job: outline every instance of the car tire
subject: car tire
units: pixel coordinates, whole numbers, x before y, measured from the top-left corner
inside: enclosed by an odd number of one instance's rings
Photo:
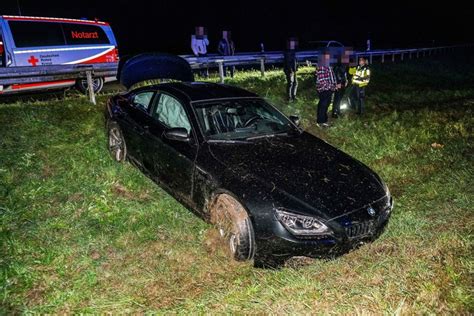
[[[217,228],[228,252],[230,257],[237,261],[245,261],[253,259],[255,250],[254,232],[250,218],[244,207],[234,198],[227,194],[220,194],[217,197],[211,207],[211,221]]]
[[[86,78],[76,79],[76,87],[80,92],[84,94],[88,92],[88,87],[87,80]],[[104,78],[98,77],[94,77],[96,78],[92,78],[93,82],[94,91],[95,93],[99,93],[102,89],[104,85]]]
[[[107,124],[108,149],[113,159],[118,162],[124,162],[127,157],[127,149],[124,137],[121,129],[119,125],[114,121],[109,120]]]

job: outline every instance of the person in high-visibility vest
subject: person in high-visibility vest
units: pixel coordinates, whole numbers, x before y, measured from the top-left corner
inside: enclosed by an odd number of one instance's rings
[[[364,109],[365,89],[370,81],[370,77],[371,73],[366,58],[360,56],[359,63],[352,78],[352,84],[354,88],[354,96],[355,106],[358,114],[364,114]]]

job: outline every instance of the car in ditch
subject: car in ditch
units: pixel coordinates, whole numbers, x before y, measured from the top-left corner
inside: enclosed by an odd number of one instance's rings
[[[108,148],[113,158],[119,162],[129,160],[186,207],[205,220],[215,224],[232,258],[239,261],[254,260],[255,265],[278,266],[291,256],[327,257],[342,254],[367,241],[373,240],[382,232],[388,221],[393,207],[393,201],[387,186],[378,175],[362,163],[317,137],[300,129],[297,116],[287,117],[258,95],[234,86],[193,81],[193,75],[187,62],[178,57],[164,54],[143,54],[126,61],[121,70],[120,80],[130,90],[110,97],[105,112],[108,137]],[[153,79],[173,79],[169,82],[133,88],[137,83]]]

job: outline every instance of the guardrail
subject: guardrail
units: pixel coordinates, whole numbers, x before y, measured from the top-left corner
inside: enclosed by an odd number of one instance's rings
[[[224,67],[228,66],[251,65],[260,65],[261,76],[265,76],[265,65],[272,64],[278,64],[283,62],[283,51],[273,51],[262,53],[239,53],[232,56],[225,56],[210,54],[204,57],[197,57],[193,55],[180,55],[190,63],[192,69],[219,68],[220,81],[224,83]],[[374,57],[380,57],[380,62],[384,63],[387,55],[391,57],[391,61],[395,62],[397,55],[402,62],[406,55],[408,59],[430,56],[436,54],[447,53],[450,51],[461,48],[469,48],[474,46],[471,43],[466,45],[448,46],[410,49],[383,50],[369,51],[357,51],[353,54],[357,57],[363,56],[368,58],[370,63],[374,62]],[[309,50],[307,51],[300,51],[296,53],[296,58],[300,64],[317,63],[319,56],[323,50]]]
[[[92,77],[116,77],[117,73],[118,63],[97,63],[99,64],[79,65],[45,65],[33,67],[4,67],[0,68],[0,86],[15,84],[33,83],[69,79],[80,79],[87,78],[89,90],[89,98],[95,105],[95,95],[92,87],[93,83]],[[265,66],[271,64],[279,64],[283,62],[283,51],[271,51],[262,53],[238,53],[232,56],[209,55],[204,57],[196,57],[193,55],[184,55],[180,56],[188,61],[192,69],[219,68],[220,81],[224,83],[224,67],[229,66],[260,65],[261,76],[265,76]],[[408,59],[429,56],[436,54],[447,53],[456,49],[463,48],[473,48],[473,44],[450,46],[423,48],[368,51],[361,51],[353,53],[356,57],[361,56],[368,57],[371,64],[377,56],[383,64],[386,56],[390,56],[393,63],[399,55],[399,60],[403,61],[406,55]],[[296,57],[300,64],[317,63],[320,54],[323,50],[309,50],[296,52]]]
[[[97,64],[63,65],[44,65],[38,66],[8,67],[0,68],[0,86],[5,86],[15,84],[22,84],[33,83],[71,79],[82,79],[86,78],[88,82],[90,100],[95,104],[95,95],[92,87],[93,83],[92,77],[116,77],[117,73],[118,63],[95,63]]]

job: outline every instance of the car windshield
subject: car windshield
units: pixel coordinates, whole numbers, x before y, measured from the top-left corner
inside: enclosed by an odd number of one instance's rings
[[[199,124],[206,137],[211,140],[243,140],[265,136],[285,134],[294,129],[294,127],[288,119],[273,107],[262,99],[234,99],[230,100],[222,100],[196,104],[195,109],[198,119]]]

